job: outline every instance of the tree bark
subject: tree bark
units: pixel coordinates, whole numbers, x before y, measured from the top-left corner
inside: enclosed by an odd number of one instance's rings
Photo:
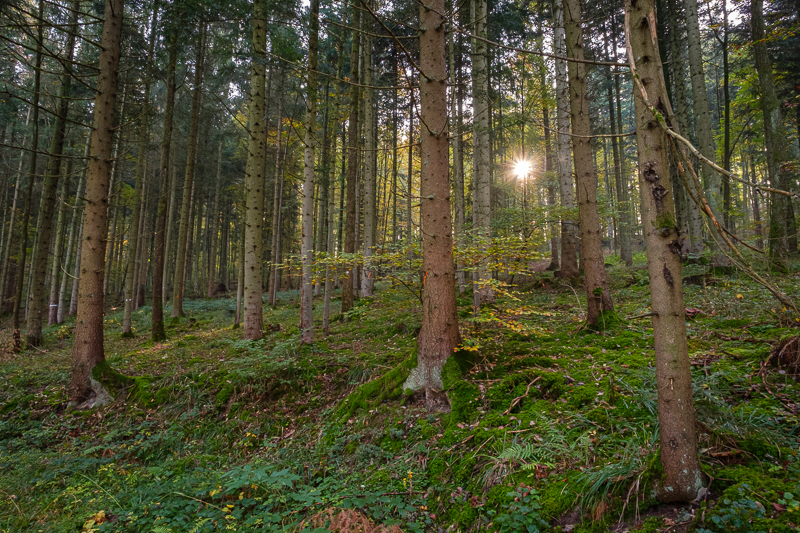
[[[126,268],[125,290],[122,332],[123,336],[132,336],[132,314],[137,280],[135,275],[137,268],[140,224],[143,186],[145,174],[147,147],[149,139],[149,130],[150,96],[153,73],[153,62],[155,43],[157,34],[158,4],[156,4],[152,17],[144,83],[144,94],[138,133],[139,139],[135,180],[135,186],[128,242],[128,252]]]
[[[459,48],[458,62],[456,58],[455,41],[453,33],[450,33],[448,38],[449,50],[449,61],[450,75],[455,84],[451,89],[451,125],[453,160],[453,188],[455,195],[454,209],[455,217],[455,241],[457,246],[462,242],[465,220],[464,169],[462,127],[462,106],[463,92],[461,88],[461,52]],[[457,282],[460,294],[466,291],[464,267],[459,261],[456,267]],[[394,142],[396,143],[396,125]]]
[[[202,20],[199,40],[196,51],[193,94],[189,134],[187,141],[187,156],[184,183],[184,192],[180,217],[180,225],[173,281],[173,296],[171,316],[174,318],[184,316],[182,305],[185,293],[186,253],[189,237],[192,228],[190,226],[192,196],[190,192],[194,190],[194,178],[197,155],[197,149],[204,64],[206,42],[207,24]]]
[[[760,105],[763,119],[768,178],[772,187],[785,190],[791,189],[788,171],[784,172],[781,168],[786,154],[786,136],[772,69],[772,62],[769,57],[765,40],[765,26],[763,16],[763,0],[751,0],[751,30],[755,63],[761,89]],[[774,269],[783,272],[788,272],[788,252],[787,229],[790,200],[782,194],[770,193],[769,260]]]
[[[209,235],[210,233],[208,256],[208,266],[207,275],[208,279],[207,288],[207,297],[211,298],[216,294],[217,266],[217,261],[220,225],[220,197],[222,181],[221,171],[222,169],[222,154],[223,142],[219,141],[218,154],[217,171],[215,185],[214,199],[209,218]]]
[[[70,226],[69,240],[65,254],[65,262],[61,276],[60,286],[57,305],[57,313],[55,323],[59,324],[63,323],[67,309],[65,309],[66,299],[66,291],[68,284],[72,286],[72,280],[69,274],[68,274],[73,263],[74,253],[75,248],[80,241],[78,234],[80,230],[81,221],[83,212],[82,207],[83,203],[81,199],[84,195],[83,189],[85,182],[86,173],[82,172],[77,186],[75,200],[72,209],[72,218]],[[88,158],[90,151],[90,145],[91,135],[89,134],[86,139],[84,156]]]
[[[365,142],[363,175],[364,191],[364,223],[363,246],[364,266],[361,278],[361,295],[365,297],[372,296],[375,278],[375,269],[370,266],[370,258],[373,254],[376,230],[375,223],[376,217],[377,141],[377,128],[375,123],[376,115],[374,90],[368,87],[363,90],[364,114],[364,136]],[[372,49],[373,43],[370,36],[365,35],[362,54],[364,85],[372,85],[373,75],[373,60]]]
[[[488,255],[489,241],[491,235],[491,151],[488,66],[486,42],[474,37],[472,44],[473,54],[472,62],[474,122],[473,123],[473,227],[478,243],[478,252],[482,257],[474,272],[473,308],[477,314],[482,304],[495,301],[494,292],[488,282],[492,279],[488,267],[489,259]],[[487,38],[486,22],[488,14],[487,0],[471,0],[471,14],[475,35],[482,38]]]
[[[426,126],[421,128],[421,208],[420,215],[423,255],[424,284],[422,325],[418,340],[417,366],[411,372],[403,388],[424,392],[428,409],[439,407],[442,386],[441,369],[460,341],[456,311],[455,268],[453,256],[452,223],[450,206],[448,126],[446,81],[444,0],[423,0],[420,10],[420,26],[422,30],[420,37],[420,122]]]
[[[589,138],[583,137],[591,135],[587,88],[586,67],[584,63],[568,62],[572,132],[576,135],[572,139],[581,235],[581,260],[585,273],[585,286],[587,297],[587,324],[591,327],[606,328],[613,315],[613,302],[607,285],[602,246],[602,239],[597,202],[597,189],[592,150]],[[581,22],[580,0],[565,0],[565,26],[567,53],[570,58],[584,60],[583,37]]]
[[[651,293],[657,381],[660,455],[664,476],[658,491],[659,498],[668,502],[697,500],[704,493],[704,478],[698,461],[694,411],[692,399],[691,370],[688,353],[685,312],[681,275],[680,249],[670,179],[666,135],[646,104],[637,83],[633,85],[639,158],[639,181]],[[637,75],[654,107],[669,105],[657,44],[653,38],[655,17],[653,0],[628,0],[627,5],[630,28],[630,46],[638,68]]]
[[[569,86],[567,62],[556,58],[556,91],[557,113],[556,117],[557,131],[557,166],[561,196],[561,206],[564,211],[573,210],[575,206],[571,159],[570,154],[570,109]],[[561,264],[560,277],[572,280],[579,277],[576,247],[575,224],[570,214],[563,214],[561,224]],[[564,0],[554,0],[554,54],[563,57],[567,56],[564,22]]]
[[[57,194],[61,172],[62,160],[67,123],[67,115],[69,111],[72,74],[66,66],[60,80],[61,84],[49,152],[48,162],[43,185],[39,213],[40,225],[36,235],[35,254],[32,259],[33,276],[30,281],[31,295],[29,302],[26,337],[29,346],[38,346],[42,340],[42,317],[47,294],[45,281]],[[70,64],[74,57],[75,43],[78,30],[78,12],[81,2],[73,0],[69,14],[68,25],[64,54],[64,65]],[[56,251],[59,255],[61,251],[57,246]]]
[[[92,369],[105,361],[103,327],[104,306],[103,281],[104,272],[103,265],[108,226],[108,203],[112,145],[114,137],[114,110],[116,102],[123,17],[123,0],[106,0],[99,64],[100,68],[94,110],[93,129],[87,177],[85,219],[81,250],[81,271],[69,398],[70,402],[79,406],[94,394],[96,398],[102,395],[101,386],[92,379]]]
[[[48,325],[52,325],[56,323],[58,314],[58,298],[60,285],[59,282],[62,265],[62,257],[64,253],[64,240],[66,229],[66,223],[67,217],[65,205],[68,193],[67,188],[68,180],[66,178],[71,175],[72,162],[71,158],[67,163],[65,179],[61,179],[59,195],[56,197],[61,199],[58,206],[58,217],[56,227],[56,235],[53,247],[53,254],[49,278],[50,278],[49,285]]]
[[[360,88],[356,85],[350,85],[350,112],[348,130],[348,143],[345,149],[347,156],[346,203],[346,213],[344,247],[344,253],[353,254],[356,250],[356,186],[358,182],[360,134]],[[356,265],[351,265],[344,279],[341,306],[341,312],[345,313],[353,307],[354,299],[354,279],[353,270]],[[352,41],[350,61],[351,65],[350,80],[360,80],[359,66],[360,50],[360,40],[358,31],[354,31]],[[361,24],[361,9],[354,9],[352,24],[352,28],[359,28]]]
[[[301,338],[301,343],[312,343],[314,338],[312,278],[313,254],[313,230],[316,130],[318,88],[317,83],[319,16],[319,0],[311,0],[310,9],[306,109],[303,194],[302,217],[302,247],[301,251],[302,261],[301,316],[300,324],[302,333]]]
[[[167,339],[163,319],[165,245],[167,224],[168,204],[172,190],[170,175],[170,158],[176,86],[175,72],[178,54],[178,41],[179,37],[177,28],[173,28],[169,36],[169,56],[166,74],[167,95],[164,105],[165,110],[161,149],[159,177],[161,184],[156,219],[155,241],[153,257],[153,287],[152,296],[151,335],[153,342],[160,342]]]

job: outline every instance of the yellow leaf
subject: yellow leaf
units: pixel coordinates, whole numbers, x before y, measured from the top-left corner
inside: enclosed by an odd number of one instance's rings
[[[743,299],[743,295],[741,294],[737,294],[736,297],[738,299]]]

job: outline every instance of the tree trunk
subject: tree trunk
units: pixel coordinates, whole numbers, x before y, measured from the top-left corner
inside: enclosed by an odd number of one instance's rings
[[[157,3],[152,16],[150,32],[150,41],[148,47],[143,101],[138,133],[139,139],[135,180],[135,186],[128,242],[128,252],[126,269],[125,292],[122,332],[123,336],[133,336],[132,329],[132,313],[134,305],[134,296],[137,281],[136,276],[139,240],[140,223],[142,203],[142,195],[145,173],[147,149],[149,138],[149,126],[150,96],[153,73],[153,64],[154,50],[157,33],[158,9]]]
[[[269,305],[274,307],[276,303],[276,294],[278,290],[278,284],[277,280],[278,274],[278,265],[280,226],[280,213],[282,189],[282,175],[280,170],[281,154],[282,126],[282,105],[279,105],[277,113],[276,136],[276,144],[273,187],[273,205],[271,227],[272,237],[270,257],[269,296]],[[281,81],[277,95],[279,102],[282,97],[282,90],[283,84]]]
[[[365,297],[372,296],[375,278],[375,270],[370,263],[370,258],[373,254],[376,230],[375,223],[376,217],[377,135],[375,102],[374,91],[368,87],[363,91],[364,113],[364,134],[365,142],[363,175],[364,191],[364,222],[363,245],[364,265],[361,282],[361,295]],[[373,43],[370,36],[364,35],[364,47],[362,56],[364,85],[368,86],[372,85],[373,75],[373,59],[372,49]]]
[[[581,260],[585,273],[585,287],[587,295],[587,324],[591,327],[606,329],[613,321],[613,302],[607,286],[602,247],[602,239],[596,195],[597,191],[592,151],[590,140],[587,136],[591,135],[587,88],[586,67],[584,63],[569,62],[568,68],[569,72],[570,103],[572,130],[574,135],[572,139],[581,235]],[[567,51],[570,58],[584,60],[583,38],[581,22],[580,0],[565,0],[565,27]]]
[[[563,60],[555,59],[556,68],[557,136],[557,166],[561,195],[561,205],[564,210],[573,210],[575,206],[571,159],[570,154],[570,104],[567,62]],[[579,277],[576,247],[575,224],[572,215],[564,215],[561,224],[561,264],[560,277],[571,280]],[[554,54],[563,57],[567,56],[564,23],[564,0],[554,0]]]
[[[33,111],[33,123],[28,182],[26,189],[26,197],[21,229],[20,247],[17,261],[15,294],[12,319],[12,333],[14,341],[14,351],[18,353],[22,349],[20,328],[21,324],[20,313],[23,291],[25,266],[28,242],[28,228],[32,205],[33,187],[36,174],[37,154],[39,142],[39,109],[41,77],[43,35],[43,24],[39,23],[37,27],[37,41],[34,78]],[[41,22],[43,18],[44,8],[44,0],[40,0],[38,15]]]
[[[173,281],[173,297],[171,317],[180,317],[184,315],[182,305],[185,293],[186,254],[189,237],[192,228],[190,228],[192,192],[194,188],[194,178],[197,155],[197,146],[200,117],[200,111],[207,26],[202,20],[199,40],[196,51],[193,94],[189,134],[187,141],[187,156],[184,183],[184,192],[180,217],[180,225]]]
[[[310,11],[306,110],[303,195],[302,216],[302,247],[301,251],[302,261],[301,316],[300,324],[302,333],[301,343],[312,343],[314,337],[313,314],[312,273],[313,259],[313,224],[314,202],[315,158],[316,143],[317,93],[318,44],[319,22],[319,0],[311,0]]]
[[[688,54],[690,69],[695,120],[700,152],[711,161],[716,162],[716,150],[711,122],[711,115],[707,99],[701,44],[701,40],[698,17],[696,0],[684,0],[686,11],[685,15],[687,31]],[[702,164],[700,169],[702,174],[706,198],[717,220],[723,220],[719,215],[719,207],[722,201],[721,181],[718,174],[706,165]],[[709,247],[713,254],[712,263],[719,266],[727,264],[727,260],[721,253],[713,238],[719,239],[712,224],[711,229],[715,234],[709,242]]]
[[[81,250],[81,267],[71,380],[69,388],[69,399],[72,404],[80,406],[93,395],[96,402],[102,395],[102,385],[92,379],[92,369],[105,361],[103,328],[104,302],[103,286],[105,241],[108,230],[108,214],[107,207],[109,194],[110,160],[114,135],[114,110],[116,101],[123,16],[123,0],[105,0],[105,14],[99,59],[100,70],[94,109],[93,130],[87,176],[85,218]]]
[[[771,60],[768,54],[765,38],[765,28],[763,16],[763,0],[751,0],[751,30],[755,63],[761,89],[760,103],[764,126],[764,135],[767,163],[768,178],[772,187],[785,190],[791,189],[788,171],[782,171],[782,166],[786,153],[786,134],[784,130],[780,104],[775,86]],[[788,272],[788,251],[787,231],[789,200],[784,194],[770,193],[769,256],[771,264],[777,271]]]
[[[403,388],[424,392],[428,409],[441,408],[442,366],[460,343],[456,305],[451,212],[450,208],[449,163],[449,147],[448,138],[444,16],[445,0],[424,0],[420,10],[420,62],[423,73],[420,77],[420,121],[428,127],[421,127],[421,205],[420,218],[422,239],[424,280],[422,325],[418,340],[417,367],[412,370]]]
[[[167,224],[168,204],[172,190],[170,176],[170,157],[176,87],[175,72],[178,54],[178,30],[173,28],[169,37],[169,57],[166,75],[167,96],[164,105],[165,110],[161,149],[159,177],[161,184],[156,219],[155,240],[153,258],[153,271],[152,312],[151,320],[152,328],[151,334],[153,342],[160,342],[166,340],[163,318],[165,243]]]
[[[218,238],[220,230],[220,198],[222,178],[221,176],[222,162],[222,152],[223,142],[219,141],[218,154],[217,173],[215,183],[214,199],[209,218],[209,230],[210,238],[208,254],[208,266],[207,275],[208,279],[207,288],[207,297],[211,298],[215,295],[217,275]]]
[[[478,240],[478,252],[482,257],[474,272],[473,308],[477,314],[482,304],[494,302],[494,291],[488,283],[491,277],[488,267],[489,259],[488,255],[489,241],[491,237],[491,152],[488,67],[486,42],[479,39],[473,39],[472,45],[473,53],[472,63],[474,120],[473,128],[473,225],[475,234]],[[486,22],[488,14],[487,0],[471,0],[471,15],[476,36],[483,38],[487,37]]]
[[[30,281],[31,293],[29,304],[26,334],[27,341],[30,346],[38,346],[42,340],[42,317],[47,294],[45,283],[53,221],[62,163],[62,154],[64,147],[71,92],[72,75],[66,65],[61,78],[61,84],[52,136],[49,150],[50,154],[44,179],[39,214],[40,221],[39,230],[36,235],[35,254],[32,259],[33,263],[33,276]],[[81,2],[73,0],[69,14],[68,26],[64,54],[64,65],[70,64],[74,57],[75,43],[78,30],[78,12]],[[57,243],[56,253],[61,254],[60,243]],[[56,258],[53,263],[59,263]]]
[[[660,455],[664,476],[658,491],[659,498],[667,502],[696,500],[704,494],[704,479],[698,460],[694,410],[692,401],[691,368],[688,352],[678,235],[669,172],[666,136],[645,102],[639,85],[635,84],[634,97],[639,158],[639,182],[651,293],[657,383]],[[630,29],[630,45],[639,69],[636,75],[646,90],[653,106],[669,105],[664,85],[663,72],[651,22],[655,20],[653,0],[627,1]]]
[[[357,85],[350,85],[350,113],[348,129],[348,143],[345,149],[347,156],[346,205],[346,212],[344,252],[352,255],[356,250],[356,187],[358,178],[360,135],[360,121],[359,117],[360,89]],[[353,307],[354,299],[354,277],[353,273],[354,265],[352,265],[344,279],[341,306],[341,312],[345,313]],[[360,50],[360,41],[358,31],[353,32],[350,63],[351,67],[350,80],[360,80],[359,66]],[[353,28],[360,28],[361,22],[361,9],[354,9],[352,25]]]
[[[64,239],[66,228],[66,220],[67,218],[65,205],[68,193],[67,188],[68,181],[66,178],[71,175],[72,163],[72,158],[67,163],[65,175],[65,179],[61,179],[60,190],[58,196],[61,200],[58,206],[58,215],[56,236],[53,247],[53,254],[51,266],[49,288],[48,325],[52,325],[56,323],[58,314],[58,298],[60,285],[59,282],[62,265],[62,258],[64,251]]]
[[[458,61],[456,59],[455,40],[452,32],[449,36],[449,64],[451,76],[455,84],[451,89],[451,126],[453,161],[453,188],[455,195],[454,209],[455,215],[455,238],[456,246],[460,245],[464,230],[465,219],[464,170],[462,127],[462,106],[463,92],[461,88],[461,52],[459,48]],[[459,292],[463,294],[466,289],[464,267],[460,262],[456,267],[456,275]],[[396,143],[396,124],[394,142]]]
[[[76,191],[75,200],[72,209],[72,218],[70,226],[70,231],[67,249],[65,255],[65,264],[62,270],[60,286],[57,305],[57,313],[55,323],[59,324],[63,323],[67,309],[65,309],[66,299],[66,291],[68,284],[72,286],[72,281],[69,272],[75,255],[74,251],[80,240],[78,234],[80,229],[83,211],[81,198],[85,195],[83,191],[86,177],[86,173],[82,171]],[[86,139],[84,156],[88,159],[90,151],[90,145],[91,135],[89,134]]]

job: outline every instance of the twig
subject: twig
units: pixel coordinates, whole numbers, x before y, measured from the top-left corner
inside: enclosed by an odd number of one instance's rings
[[[542,376],[537,376],[534,380],[529,383],[524,394],[514,399],[509,407],[501,416],[504,416],[510,413],[510,412],[521,400],[527,396],[530,390],[531,386],[539,380]]]

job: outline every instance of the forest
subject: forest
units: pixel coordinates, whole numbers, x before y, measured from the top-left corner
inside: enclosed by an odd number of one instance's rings
[[[800,531],[800,168],[800,1],[786,0],[203,0],[0,0],[0,532],[151,532],[262,531],[296,533],[610,532],[781,533]]]

